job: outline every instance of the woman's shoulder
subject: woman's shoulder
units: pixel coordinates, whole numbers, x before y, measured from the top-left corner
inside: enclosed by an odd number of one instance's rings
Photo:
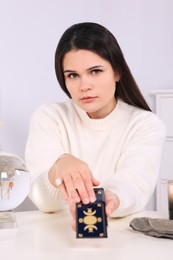
[[[45,122],[50,124],[53,122],[58,122],[63,121],[67,119],[75,117],[75,110],[74,105],[71,99],[70,99],[63,102],[59,102],[53,101],[55,102],[49,102],[42,104],[36,108],[34,112],[32,114],[30,120],[31,124],[41,124],[45,123]]]
[[[62,102],[56,102],[56,101],[44,103],[37,107],[33,113],[33,116],[44,115],[49,114],[53,114],[55,113],[56,115],[60,113],[68,113],[73,110],[74,110],[74,106],[72,100],[70,99]]]
[[[119,105],[125,114],[126,113],[127,113],[131,121],[132,122],[136,125],[145,125],[152,126],[152,125],[158,128],[159,127],[164,133],[166,130],[166,126],[162,119],[157,115],[154,112],[145,110],[132,105],[130,105],[126,103],[121,100],[120,99]]]

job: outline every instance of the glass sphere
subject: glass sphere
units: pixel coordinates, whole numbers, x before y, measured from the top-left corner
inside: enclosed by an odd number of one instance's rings
[[[2,152],[0,152],[0,211],[9,211],[14,209],[22,203],[28,195],[30,187],[30,175],[26,168],[24,161],[19,157],[15,155]]]

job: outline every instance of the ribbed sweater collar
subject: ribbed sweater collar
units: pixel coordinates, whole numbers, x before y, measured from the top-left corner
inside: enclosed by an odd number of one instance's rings
[[[86,112],[79,107],[79,106],[74,103],[74,106],[81,121],[84,126],[93,131],[104,131],[108,129],[112,126],[112,124],[116,118],[118,118],[120,107],[121,100],[117,100],[117,102],[116,106],[112,112],[107,116],[105,118],[99,119],[93,119],[88,116]]]

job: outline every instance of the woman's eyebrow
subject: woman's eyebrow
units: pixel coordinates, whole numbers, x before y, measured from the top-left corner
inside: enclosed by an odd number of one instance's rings
[[[64,73],[75,73],[77,71],[73,70],[65,70]]]
[[[91,67],[87,69],[88,71],[91,70],[101,68],[104,66],[102,65],[98,65]]]
[[[101,68],[104,66],[102,65],[96,65],[94,66],[93,66],[87,69],[87,71],[89,71],[95,69]],[[74,70],[66,69],[68,70],[64,70],[64,73],[76,73],[76,71]]]

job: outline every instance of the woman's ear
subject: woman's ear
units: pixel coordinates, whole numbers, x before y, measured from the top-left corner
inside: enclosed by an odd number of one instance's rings
[[[118,72],[115,72],[115,82],[119,82],[120,80],[120,76]]]
[[[118,74],[116,77],[116,83],[119,83],[120,79],[120,76]]]

